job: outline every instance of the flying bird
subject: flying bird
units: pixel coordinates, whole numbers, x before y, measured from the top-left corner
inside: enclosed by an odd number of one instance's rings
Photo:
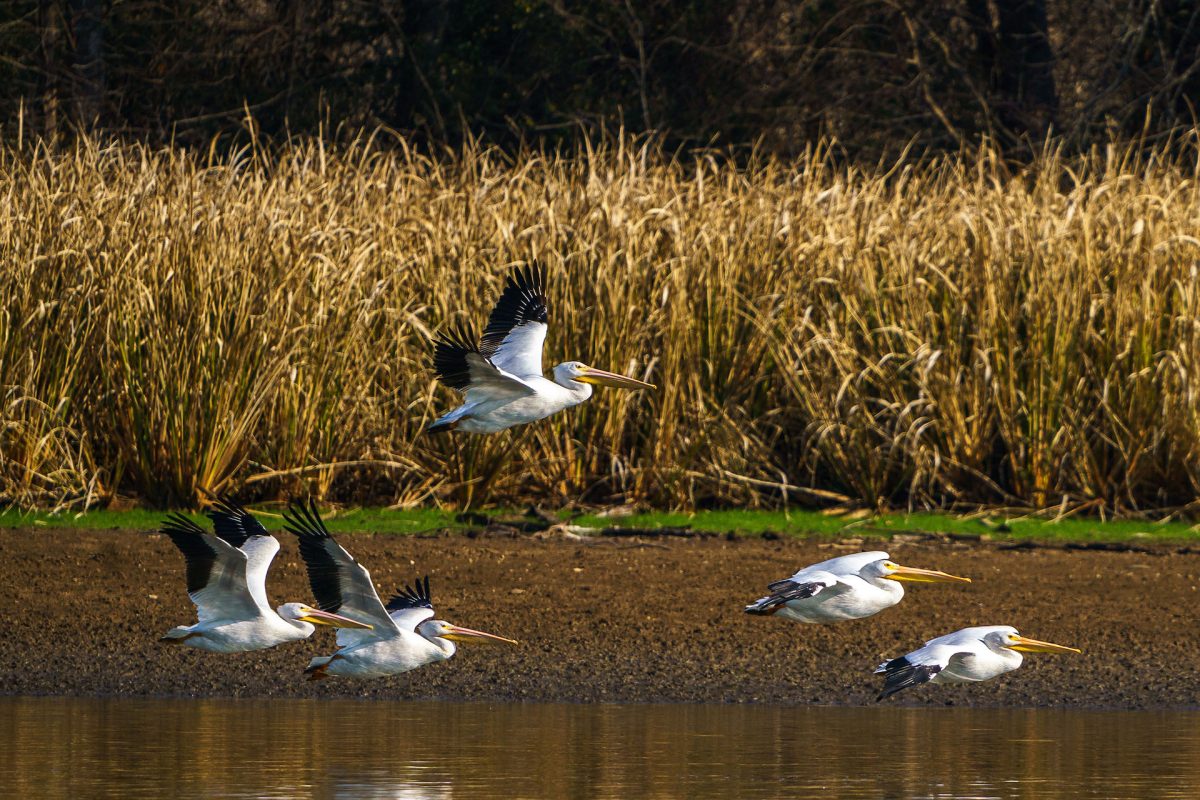
[[[293,504],[284,515],[286,529],[297,537],[312,589],[320,608],[369,624],[369,628],[339,630],[337,638],[338,649],[333,655],[313,658],[305,671],[311,681],[335,676],[369,678],[393,675],[452,658],[458,641],[490,641],[517,644],[514,640],[462,627],[434,618],[428,577],[402,589],[384,605],[381,601],[367,570],[333,539],[313,504],[306,506]]]
[[[247,510],[229,501],[221,501],[206,515],[213,521],[215,533],[209,533],[184,515],[169,515],[161,530],[183,554],[185,560],[187,591],[198,610],[197,624],[172,628],[161,638],[162,642],[185,645],[212,652],[228,653],[258,650],[309,637],[317,625],[365,629],[367,625],[339,615],[319,610],[302,603],[288,603],[272,609],[267,598],[265,584],[268,569],[280,545]]]
[[[874,672],[885,675],[885,683],[876,700],[882,700],[904,689],[924,683],[969,683],[987,680],[1020,667],[1023,661],[1022,652],[1081,653],[1080,649],[1027,638],[1019,634],[1016,628],[1009,626],[983,626],[967,628],[930,640],[922,647],[904,656],[884,662]]]
[[[514,426],[536,421],[587,401],[595,384],[627,389],[654,389],[654,385],[570,360],[555,366],[549,379],[542,374],[542,353],[547,331],[548,314],[543,286],[543,273],[539,267],[531,266],[513,270],[479,340],[471,329],[464,325],[438,335],[432,363],[440,382],[464,394],[463,404],[438,418],[425,429],[430,433],[454,430],[482,434],[495,433]]]
[[[760,615],[775,615],[805,623],[825,623],[871,616],[900,602],[906,593],[901,581],[918,582],[948,582],[971,583],[970,579],[932,570],[902,566],[892,562],[886,552],[872,551],[834,558],[803,568],[790,578],[772,583],[768,587],[770,594],[745,607],[745,613]]]

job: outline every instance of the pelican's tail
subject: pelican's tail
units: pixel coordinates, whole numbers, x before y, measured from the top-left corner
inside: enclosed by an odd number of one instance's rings
[[[761,598],[753,603],[745,606],[744,611],[746,613],[756,615],[771,615],[776,613],[779,609],[785,605],[786,600],[775,596],[770,596]]]
[[[160,638],[160,642],[171,644],[181,644],[192,635],[196,635],[194,631],[188,626],[179,626],[169,630]]]
[[[442,432],[448,432],[454,430],[458,424],[458,420],[446,421],[440,419],[427,426],[423,431],[427,434],[434,434]]]
[[[332,677],[327,672],[329,665],[337,656],[336,654],[332,656],[312,658],[305,671],[309,681],[315,681],[325,679]]]
[[[777,581],[768,585],[771,594],[758,600],[744,609],[746,613],[765,615],[773,614],[785,608],[788,602],[795,600],[804,600],[815,596],[823,590],[835,584],[837,579],[831,575],[827,577],[800,582],[793,578]]]
[[[454,430],[467,415],[476,410],[479,405],[479,401],[468,401],[438,418],[425,428],[425,433],[430,434]]]

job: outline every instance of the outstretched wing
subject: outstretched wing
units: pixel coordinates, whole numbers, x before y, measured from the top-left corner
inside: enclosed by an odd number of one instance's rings
[[[265,590],[266,577],[272,561],[280,548],[279,543],[249,511],[234,501],[221,497],[205,513],[213,523],[216,536],[243,551],[247,556],[246,580],[249,591],[263,610],[269,612],[271,607]]]
[[[876,674],[884,673],[885,683],[876,700],[882,700],[904,689],[933,680],[936,675],[953,664],[958,665],[965,659],[975,656],[971,649],[964,649],[959,645],[932,640],[924,646],[904,656],[884,662],[875,670]],[[951,637],[938,637],[944,639]]]
[[[260,608],[247,586],[246,577],[247,557],[245,553],[214,535],[208,533],[182,514],[169,515],[160,532],[169,537],[184,556],[186,567],[187,592],[197,608],[199,622],[216,620],[250,620],[260,616]]]
[[[504,403],[535,394],[535,390],[518,377],[500,368],[482,352],[480,346],[475,344],[472,332],[464,326],[440,332],[436,340],[433,361],[435,371],[442,383],[463,393],[468,402],[500,401]]]
[[[522,378],[542,376],[542,353],[547,331],[548,316],[543,285],[544,276],[540,266],[517,267],[508,277],[504,289],[488,320],[488,324],[480,341],[480,350],[497,368]]]
[[[876,673],[883,673],[885,677],[884,685],[876,698],[877,702],[903,690],[932,680],[935,675],[943,669],[944,665],[937,663],[914,663],[909,661],[907,657],[900,657],[886,662],[876,669]]]
[[[223,496],[215,500],[213,506],[203,513],[214,523],[214,534],[235,547],[241,547],[250,538],[256,536],[270,536],[270,534],[254,516],[241,505]]]
[[[817,571],[832,573],[839,576],[850,575],[858,575],[863,568],[876,561],[886,560],[890,557],[887,552],[879,551],[870,551],[842,556],[816,563],[803,568],[797,572],[793,579],[794,580],[807,573]]]
[[[311,588],[320,609],[337,613],[372,626],[372,630],[339,628],[337,634],[338,646],[350,646],[371,638],[392,638],[400,632],[380,600],[367,570],[333,539],[319,515],[314,502],[306,506],[293,502],[284,514],[285,528],[297,537],[302,557],[305,562]]]
[[[414,587],[407,585],[402,589],[398,589],[396,594],[388,601],[386,608],[391,618],[401,630],[415,630],[420,623],[434,616],[429,589],[429,579],[426,575],[423,580],[417,579]]]
[[[849,586],[839,580],[839,576],[823,571],[805,571],[787,579],[775,582],[767,586],[770,594],[745,607],[744,612],[752,614],[771,614],[790,601],[807,599],[823,594],[836,595],[847,590]]]

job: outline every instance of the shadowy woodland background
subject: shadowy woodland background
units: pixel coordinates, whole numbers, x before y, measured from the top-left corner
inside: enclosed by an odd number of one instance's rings
[[[880,507],[1010,507],[1126,513],[1194,512],[1200,493],[1200,163],[1192,103],[1200,94],[1200,6],[1180,0],[1053,2],[1047,0],[524,2],[16,0],[0,10],[0,505],[77,507],[129,498],[152,505],[190,505],[219,490],[268,499],[310,492],[336,501],[403,504],[638,503],[677,508],[795,503]],[[658,392],[601,392],[586,406],[498,437],[422,437],[421,427],[456,398],[432,381],[429,336],[447,321],[484,316],[511,265],[537,260],[547,266],[553,325],[547,361],[578,358],[657,382]]]
[[[499,143],[515,138],[557,138],[623,124],[626,130],[662,132],[670,143],[736,145],[757,142],[773,153],[794,154],[819,137],[835,138],[853,155],[895,154],[910,140],[927,147],[954,148],[985,134],[1005,147],[1055,131],[1075,146],[1192,123],[1200,76],[1200,5],[1184,0],[627,0],[197,0],[9,0],[0,6],[0,118],[11,123],[23,108],[28,132],[51,136],[73,127],[129,134],[153,141],[202,142],[237,125],[249,110],[264,134],[316,132],[323,120],[359,129],[383,125],[442,143],[477,134]]]

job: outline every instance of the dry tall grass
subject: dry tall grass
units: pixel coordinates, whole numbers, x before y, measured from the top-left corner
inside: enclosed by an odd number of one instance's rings
[[[204,489],[280,494],[308,489],[340,499],[398,502],[639,501],[677,507],[845,498],[873,505],[1090,505],[1110,512],[1192,504],[1200,487],[1200,188],[1196,152],[1167,158],[1114,148],[1072,160],[1053,152],[1014,174],[987,153],[868,171],[837,166],[819,149],[792,163],[764,158],[739,166],[715,155],[672,157],[646,142],[611,141],[574,156],[467,149],[432,160],[396,141],[367,138],[332,149],[312,141],[269,154],[253,146],[225,155],[82,143],[66,151],[0,149],[0,401],[0,502],[49,505],[102,501],[119,493],[156,503],[192,503]],[[552,323],[547,362],[575,358],[649,378],[661,387],[656,393],[599,392],[592,402],[548,421],[492,438],[420,437],[420,430],[453,396],[435,385],[427,363],[430,331],[462,314],[481,321],[511,264],[537,258],[548,268]]]

